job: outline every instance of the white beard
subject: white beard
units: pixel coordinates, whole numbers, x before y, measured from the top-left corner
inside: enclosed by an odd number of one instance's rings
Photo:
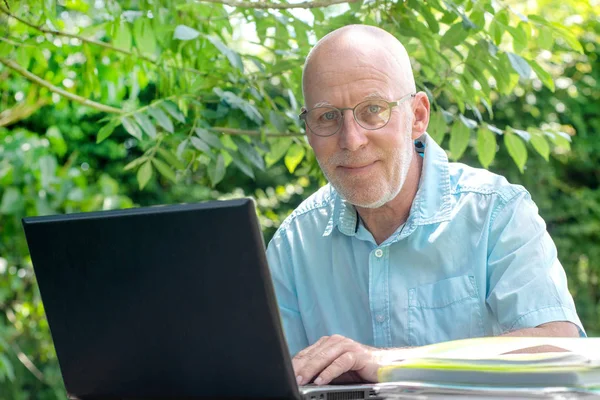
[[[343,198],[352,204],[359,207],[374,209],[382,206],[395,198],[399,194],[405,183],[408,175],[413,155],[415,152],[411,133],[412,119],[408,119],[403,134],[405,138],[404,142],[401,147],[396,148],[391,152],[385,152],[381,149],[377,150],[376,158],[380,158],[384,155],[388,156],[388,162],[397,166],[398,170],[393,172],[391,177],[381,177],[373,182],[369,192],[376,194],[379,197],[374,199],[364,198],[372,196],[365,196],[363,192],[364,188],[358,189],[348,181],[342,182],[327,171],[335,170],[336,165],[342,164],[348,156],[342,153],[322,163],[318,160],[319,164],[327,179],[340,195]],[[354,163],[361,164],[359,156],[353,156]]]

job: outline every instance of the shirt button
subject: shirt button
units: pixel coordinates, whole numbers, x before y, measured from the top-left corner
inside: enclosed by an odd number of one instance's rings
[[[385,316],[380,314],[376,316],[376,321],[380,323],[384,322],[385,320]]]
[[[383,251],[381,249],[377,249],[375,252],[375,256],[378,258],[381,258],[383,255]]]

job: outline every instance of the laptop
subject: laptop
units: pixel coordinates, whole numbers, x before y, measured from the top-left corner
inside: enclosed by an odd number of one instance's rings
[[[254,203],[250,198],[202,203],[24,218],[23,225],[64,382],[69,398],[82,400],[127,399],[154,399],[239,398],[330,400],[378,399],[376,385],[330,386],[297,386],[280,319]]]

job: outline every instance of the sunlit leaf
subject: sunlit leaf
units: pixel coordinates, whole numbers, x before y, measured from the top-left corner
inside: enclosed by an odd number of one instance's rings
[[[528,60],[529,65],[530,65],[542,83],[549,89],[553,92],[555,91],[555,84],[552,76],[546,71],[534,60]]]
[[[173,38],[175,39],[182,40],[186,41],[196,39],[200,34],[201,33],[192,28],[185,25],[179,25],[175,28]]]
[[[287,138],[283,138],[273,139],[270,143],[270,151],[266,154],[265,159],[268,168],[281,159],[287,152],[292,142],[292,138]]]
[[[135,113],[134,114],[134,118],[150,138],[155,138],[156,136],[156,129],[154,125],[150,120],[147,115],[137,112]]]
[[[173,133],[174,129],[173,123],[166,113],[161,109],[157,107],[149,107],[148,110],[149,114],[156,120],[159,125],[169,133]]]
[[[439,109],[431,113],[428,127],[427,131],[429,135],[433,138],[435,142],[441,145],[443,141],[445,135],[448,129],[448,125],[441,111]]]
[[[137,139],[140,140],[142,139],[142,132],[140,128],[136,123],[135,121],[134,121],[128,117],[123,117],[121,120],[123,126],[128,133]]]
[[[157,48],[156,38],[155,38],[153,29],[149,19],[141,17],[135,20],[134,25],[134,37],[136,45],[140,52],[144,54],[155,55]]]
[[[531,72],[531,68],[525,59],[516,54],[507,51],[508,58],[513,68],[521,77],[525,79],[529,79]]]
[[[451,128],[449,145],[450,155],[451,159],[456,161],[461,157],[468,146],[470,137],[470,130],[466,125],[459,121],[455,121]]]
[[[289,172],[293,173],[304,157],[305,153],[305,148],[297,143],[293,143],[288,149],[284,159],[284,162]]]
[[[125,22],[120,23],[115,25],[115,35],[113,41],[114,46],[121,49],[129,51],[132,45],[132,37],[130,29],[129,24]]]
[[[547,161],[549,161],[550,148],[549,144],[543,134],[535,133],[531,135],[530,142],[535,150]]]
[[[140,190],[144,188],[147,184],[152,176],[153,172],[153,170],[152,165],[150,161],[146,161],[138,170],[137,174],[137,178],[139,185]]]
[[[496,135],[489,130],[485,127],[480,127],[477,132],[477,143],[476,148],[479,161],[484,168],[488,168],[494,159],[496,152]]]
[[[504,135],[504,142],[509,154],[521,172],[522,173],[524,172],[524,168],[527,158],[527,152],[525,144],[522,139],[521,139],[509,129]]]

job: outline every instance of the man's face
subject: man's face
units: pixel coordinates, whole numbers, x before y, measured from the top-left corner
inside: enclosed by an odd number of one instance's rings
[[[384,127],[376,130],[368,130],[362,127],[355,121],[351,110],[344,111],[343,125],[334,136],[322,137],[313,134],[307,129],[308,138],[321,168],[329,181],[344,198],[354,205],[367,208],[377,208],[395,198],[401,190],[408,172],[414,150],[411,135],[411,109],[410,100],[392,109],[390,120]],[[337,48],[314,57],[309,68],[305,73],[305,101],[308,109],[324,103],[340,108],[352,107],[368,98],[376,97],[388,101],[396,101],[408,93],[403,93],[396,62],[385,50],[374,50],[341,49]]]

